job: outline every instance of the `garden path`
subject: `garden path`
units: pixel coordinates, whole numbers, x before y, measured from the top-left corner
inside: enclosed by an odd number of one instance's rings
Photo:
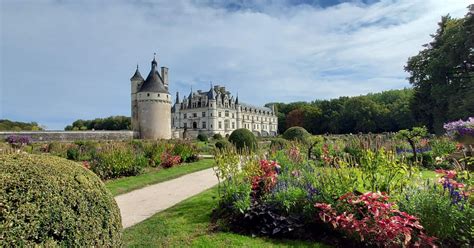
[[[156,213],[166,209],[186,199],[214,186],[218,183],[217,179],[212,168],[188,174],[175,179],[152,185],[120,195],[116,196],[115,199],[120,209],[123,228],[126,228],[134,225],[150,217]]]

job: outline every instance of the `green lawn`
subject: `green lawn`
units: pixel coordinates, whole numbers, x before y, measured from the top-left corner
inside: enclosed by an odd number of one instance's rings
[[[298,241],[282,240],[275,240],[264,238],[253,238],[253,237],[223,232],[214,232],[209,230],[210,217],[210,213],[217,203],[217,189],[213,188],[198,195],[188,199],[134,226],[124,230],[124,242],[126,247],[329,247],[322,244]]]
[[[203,159],[193,163],[184,163],[174,167],[166,169],[162,169],[152,168],[142,174],[137,176],[125,177],[112,180],[104,182],[106,186],[114,196],[121,194],[150,185],[176,178],[186,174],[213,167],[214,163],[214,159]]]

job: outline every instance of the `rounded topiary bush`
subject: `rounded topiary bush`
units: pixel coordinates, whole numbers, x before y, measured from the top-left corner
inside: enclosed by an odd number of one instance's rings
[[[251,151],[255,151],[257,147],[257,141],[255,136],[252,132],[247,129],[243,128],[239,129],[237,129],[233,131],[229,137],[229,142],[230,142],[239,150],[245,149],[249,149]]]
[[[270,147],[273,149],[281,150],[287,148],[289,145],[289,141],[285,140],[287,139],[279,138],[274,138],[272,139],[271,140]]]
[[[296,127],[291,127],[284,132],[283,134],[283,138],[287,140],[292,140],[301,142],[305,143],[311,135],[307,132],[307,130],[301,127],[295,126]]]
[[[22,247],[43,246],[50,247],[54,246],[69,247],[120,247],[122,226],[120,212],[114,199],[97,176],[92,172],[84,168],[78,163],[54,156],[43,155],[11,154],[9,155],[0,155],[0,187],[2,191],[0,197],[0,247]]]
[[[207,142],[208,140],[208,136],[206,134],[202,133],[201,133],[197,135],[197,140],[201,141],[202,142]]]
[[[231,146],[230,142],[224,139],[220,139],[222,140],[218,140],[215,144],[216,145],[214,146],[220,150],[224,150],[230,147]]]
[[[213,139],[215,140],[219,140],[224,138],[223,137],[220,133],[216,133],[213,135]]]

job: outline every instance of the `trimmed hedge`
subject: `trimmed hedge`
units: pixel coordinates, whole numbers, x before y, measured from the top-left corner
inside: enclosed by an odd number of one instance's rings
[[[216,133],[213,135],[213,139],[215,140],[219,140],[224,138],[223,137],[220,133]]]
[[[0,199],[0,247],[24,247],[41,246],[50,247],[54,246],[69,247],[120,247],[122,226],[120,212],[114,199],[97,176],[77,163],[59,157],[44,155],[12,154],[0,156],[0,187],[2,191]]]
[[[207,142],[208,140],[208,136],[206,134],[202,133],[201,133],[197,135],[197,140],[201,141],[202,142]]]
[[[281,138],[272,138],[271,141],[270,148],[278,150],[281,150],[287,148],[289,146],[289,142],[285,139]]]
[[[302,127],[294,126],[296,127],[291,127],[284,132],[283,134],[283,138],[287,140],[291,140],[298,141],[304,143],[306,143],[311,135],[307,132],[307,130]]]
[[[233,144],[237,149],[237,150],[241,150],[245,148],[249,149],[251,151],[255,151],[257,148],[257,141],[255,136],[252,132],[247,129],[243,128],[239,129],[237,129],[233,131],[229,137],[229,142]]]
[[[215,144],[215,147],[220,150],[224,150],[230,147],[231,145],[232,144],[228,141],[224,139],[220,139],[222,140],[218,140]]]

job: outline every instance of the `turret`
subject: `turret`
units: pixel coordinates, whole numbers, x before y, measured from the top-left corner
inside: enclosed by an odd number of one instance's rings
[[[138,110],[137,93],[142,85],[144,81],[144,80],[139,71],[138,64],[136,70],[130,80],[131,82],[131,120],[132,130],[136,132],[139,132]]]
[[[166,67],[161,67],[161,75],[163,82],[164,85],[167,90],[168,90],[169,86],[168,75],[168,68]]]

